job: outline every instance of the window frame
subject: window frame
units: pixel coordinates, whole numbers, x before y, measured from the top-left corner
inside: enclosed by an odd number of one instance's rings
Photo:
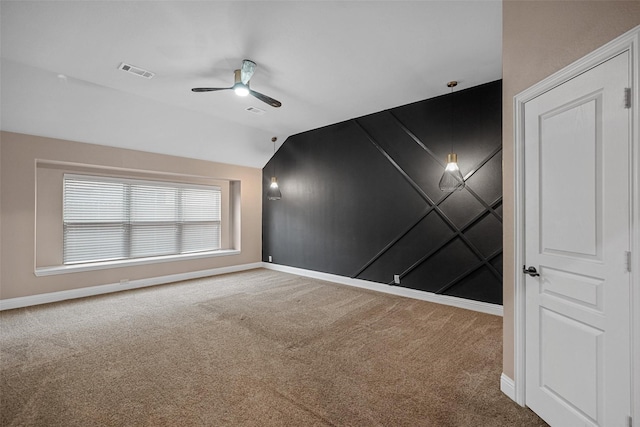
[[[47,270],[78,270],[106,268],[116,265],[134,265],[178,259],[191,259],[235,253],[240,251],[222,249],[223,216],[222,209],[222,189],[219,185],[211,184],[200,184],[163,180],[155,180],[87,174],[71,173],[63,173],[62,186],[63,257],[62,265],[51,268],[40,269],[40,273]],[[87,222],[66,220],[65,203],[67,195],[67,180],[94,182],[112,182],[125,185],[125,189],[122,198],[124,209],[122,221],[99,221]],[[121,227],[124,234],[122,242],[122,256],[101,259],[67,260],[67,233],[69,229],[80,229],[97,225],[105,227]],[[132,217],[132,210],[134,206],[131,195],[131,188],[136,186],[166,187],[175,191],[174,220],[156,220],[134,221]],[[134,230],[141,230],[148,227],[168,226],[175,227],[175,235],[173,245],[175,250],[170,253],[132,256],[132,250],[134,246],[132,239]],[[185,189],[203,189],[216,192],[218,199],[215,203],[218,210],[215,215],[218,220],[185,220],[183,213]],[[217,239],[213,247],[201,250],[189,251],[182,251],[185,245],[183,229],[198,224],[209,224],[214,226],[214,233]]]

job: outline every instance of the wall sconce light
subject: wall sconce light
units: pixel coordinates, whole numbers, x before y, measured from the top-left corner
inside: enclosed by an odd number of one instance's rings
[[[275,163],[273,169],[273,175],[271,178],[271,182],[268,190],[267,191],[267,200],[280,200],[282,196],[278,185],[277,178],[275,175]],[[273,151],[275,155],[275,142],[277,141],[277,137],[272,137],[273,147],[274,147]]]
[[[439,182],[439,187],[442,192],[452,192],[458,190],[462,190],[465,186],[464,179],[459,169],[457,162],[457,154],[453,152],[453,98],[451,97],[450,108],[451,111],[450,116],[450,129],[451,151],[447,156],[447,164],[444,172]],[[453,92],[453,88],[457,85],[457,81],[452,81],[446,84],[451,90],[451,95]]]

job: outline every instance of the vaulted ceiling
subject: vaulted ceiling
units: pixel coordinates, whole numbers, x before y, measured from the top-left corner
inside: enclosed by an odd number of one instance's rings
[[[501,78],[501,1],[489,1],[127,1],[1,1],[0,6],[1,27],[0,126],[4,130],[262,168],[274,152],[271,137],[278,136],[278,146],[291,135],[401,105],[448,93],[447,81],[459,80],[459,90]],[[250,96],[241,99],[231,91],[193,93],[192,87],[231,87],[234,72],[246,57],[258,63],[250,88],[283,102],[281,108],[274,108]],[[156,73],[150,80],[117,69],[124,62]],[[253,106],[265,111],[260,115],[246,110]]]

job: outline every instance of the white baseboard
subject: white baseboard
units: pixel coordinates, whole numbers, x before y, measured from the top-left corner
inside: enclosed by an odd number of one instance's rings
[[[269,263],[258,262],[254,263],[177,274],[136,280],[132,280],[125,284],[118,283],[101,285],[15,298],[0,300],[0,311],[79,298],[175,282],[248,270],[262,267],[269,269],[361,288],[462,308],[499,316],[503,316],[503,307],[499,305],[481,302],[406,288],[330,274]]]
[[[512,400],[516,402],[515,384],[513,380],[502,372],[500,379],[500,388],[503,393]]]
[[[269,269],[332,282],[377,291],[447,305],[499,316],[503,316],[503,307],[500,305],[476,301],[417,290],[357,279],[336,275],[280,265],[276,264],[263,262],[263,267]]]
[[[145,287],[181,281],[236,272],[259,268],[263,266],[262,262],[244,264],[177,274],[143,279],[136,280],[132,280],[125,284],[118,283],[101,285],[35,295],[31,296],[13,298],[0,300],[0,311],[67,300]]]

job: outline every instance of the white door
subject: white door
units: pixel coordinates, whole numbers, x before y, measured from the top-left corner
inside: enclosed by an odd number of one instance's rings
[[[631,409],[630,305],[631,277],[627,265],[631,241],[630,210],[630,128],[631,110],[625,107],[625,88],[630,87],[629,52],[624,52],[526,103],[524,108],[525,198],[525,258],[528,267],[535,267],[539,276],[527,275],[525,283],[526,303],[526,404],[553,426],[626,426]]]

